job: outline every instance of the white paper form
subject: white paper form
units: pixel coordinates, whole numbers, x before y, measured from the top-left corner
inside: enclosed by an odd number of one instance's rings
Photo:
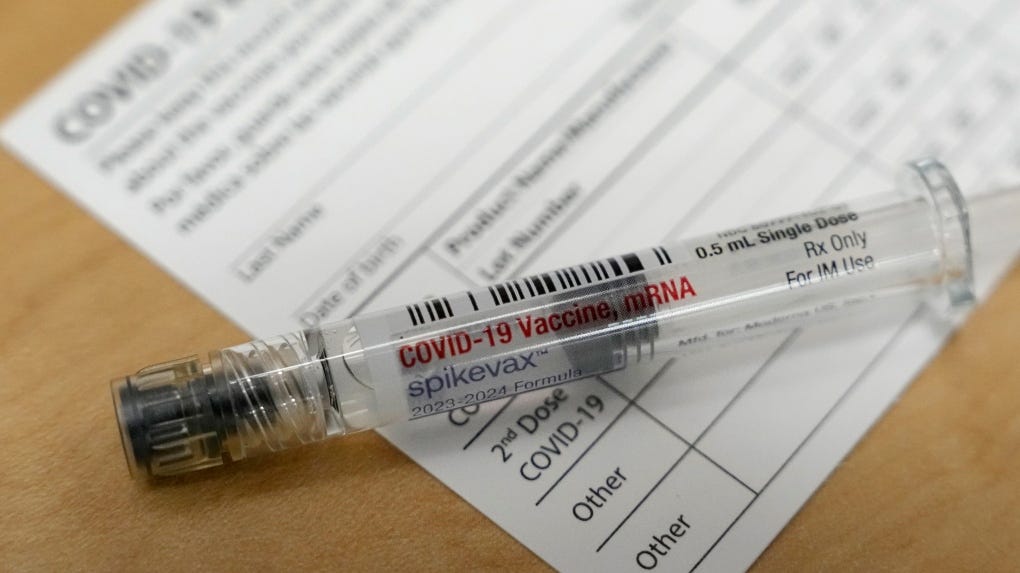
[[[1020,22],[1020,7],[993,1],[780,3],[761,0],[518,1],[166,0],[144,5],[8,120],[2,135],[8,148],[256,337],[270,335],[379,308],[654,244],[890,187],[898,164],[926,153],[943,157],[967,191],[1020,178],[1020,68],[1010,31]],[[941,344],[946,332],[932,327],[920,308],[906,308],[884,327],[851,330],[824,325],[756,341],[745,347],[656,362],[627,371],[387,428],[382,434],[556,568],[567,570],[737,570],[748,566]]]

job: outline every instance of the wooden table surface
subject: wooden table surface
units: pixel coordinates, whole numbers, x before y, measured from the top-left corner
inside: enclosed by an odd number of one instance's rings
[[[0,209],[0,439],[0,570],[280,570],[284,569],[375,570],[546,569],[541,560],[373,432],[175,480],[156,487],[128,478],[113,414],[107,379],[145,364],[243,341],[246,335],[5,152],[0,157],[3,203]],[[990,300],[982,306],[763,554],[754,568],[760,571],[803,569],[1016,570],[1020,565],[1020,270],[1015,268]],[[5,117],[135,4],[124,0],[97,2],[6,0],[0,4],[0,111]]]

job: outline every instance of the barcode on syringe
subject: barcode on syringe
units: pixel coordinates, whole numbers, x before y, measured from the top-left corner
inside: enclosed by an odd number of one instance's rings
[[[415,326],[429,322],[433,322],[454,316],[454,312],[448,298],[442,297],[421,302],[415,304],[407,305],[406,309],[411,320],[412,325]]]
[[[508,281],[450,297],[434,298],[406,306],[405,310],[412,327],[428,324],[447,319],[516,302],[524,301],[540,296],[600,283],[612,279],[643,271],[647,268],[672,264],[673,260],[667,249],[660,246],[647,250],[599,260]]]
[[[594,261],[577,266],[569,267],[546,273],[515,279],[487,287],[490,298],[495,306],[516,302],[559,291],[598,283],[610,279],[644,270],[646,265],[637,253],[630,253],[620,256]],[[671,257],[663,247],[649,249],[660,266],[672,263]],[[471,300],[474,310],[480,310],[477,302],[472,295]]]

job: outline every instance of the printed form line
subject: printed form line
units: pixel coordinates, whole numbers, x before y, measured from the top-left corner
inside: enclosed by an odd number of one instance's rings
[[[761,489],[732,521],[689,571],[695,571],[734,526],[760,497],[798,454],[802,451],[804,447],[817,433],[820,429],[832,416],[859,385],[870,373],[878,362],[884,357],[895,342],[906,330],[912,324],[923,314],[924,307],[919,305],[897,329],[887,342],[872,358],[861,372],[813,427],[808,434],[798,445]]]

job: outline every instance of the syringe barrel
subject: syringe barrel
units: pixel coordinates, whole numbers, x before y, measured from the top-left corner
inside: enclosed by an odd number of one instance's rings
[[[194,357],[152,367],[114,383],[114,396],[129,466],[151,476],[179,473],[403,420],[417,418],[620,369],[658,353],[672,352],[808,323],[820,314],[849,309],[866,300],[893,296],[925,298],[941,309],[963,306],[973,300],[967,214],[961,194],[946,169],[931,159],[911,164],[901,190],[862,200],[818,209],[700,237],[344,320],[333,324],[211,352],[208,365]]]

